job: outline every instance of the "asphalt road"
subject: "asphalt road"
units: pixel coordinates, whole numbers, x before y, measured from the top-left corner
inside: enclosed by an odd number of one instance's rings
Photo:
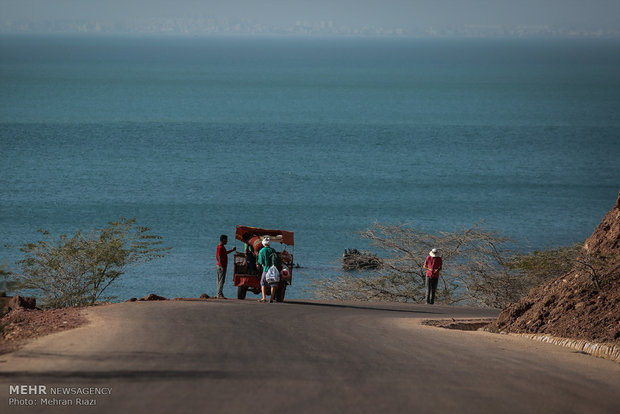
[[[450,307],[401,304],[333,303],[293,301],[287,303],[261,304],[254,300],[200,301],[137,302],[103,306],[88,310],[92,322],[87,326],[38,339],[16,353],[0,356],[0,412],[5,413],[37,412],[136,413],[450,413],[620,413],[620,364],[578,353],[560,347],[511,336],[420,326],[420,319],[495,317],[494,311]],[[16,394],[19,385],[44,386],[46,394]],[[67,395],[51,394],[59,389],[72,392],[103,392],[95,395],[73,394]],[[76,405],[95,401],[95,406]],[[50,404],[72,403],[71,407]],[[29,407],[16,404],[36,403]]]

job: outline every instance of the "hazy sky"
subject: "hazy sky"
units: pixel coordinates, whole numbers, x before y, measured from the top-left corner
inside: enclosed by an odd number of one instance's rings
[[[100,19],[110,22],[159,17],[174,17],[209,16],[236,19],[244,18],[265,24],[283,26],[300,21],[312,22],[331,21],[339,25],[370,25],[412,28],[435,26],[440,27],[467,25],[546,25],[563,28],[620,29],[620,0],[0,0],[0,19],[19,20]]]

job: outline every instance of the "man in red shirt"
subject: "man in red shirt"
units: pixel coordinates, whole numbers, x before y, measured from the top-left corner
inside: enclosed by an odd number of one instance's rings
[[[442,268],[442,259],[440,256],[439,251],[434,247],[430,252],[426,259],[423,267],[427,270],[426,275],[426,304],[434,304],[435,296],[439,278],[439,272]]]
[[[228,259],[227,255],[232,252],[236,250],[236,247],[230,250],[226,250],[225,246],[228,240],[227,235],[220,235],[220,242],[217,247],[216,253],[217,263],[216,267],[217,275],[217,299],[226,299],[223,294],[223,287],[225,282],[227,267]]]

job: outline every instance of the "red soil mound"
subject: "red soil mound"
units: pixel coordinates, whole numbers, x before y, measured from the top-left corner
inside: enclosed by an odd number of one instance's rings
[[[0,319],[0,354],[16,350],[19,346],[31,339],[41,336],[60,331],[74,328],[86,323],[86,319],[81,314],[81,308],[66,308],[64,309],[41,310],[27,309],[19,309],[11,311]]]
[[[503,332],[548,334],[554,336],[599,342],[620,343],[620,193],[616,203],[585,243],[578,261],[570,272],[531,290],[528,295],[505,309],[494,324],[493,328]]]

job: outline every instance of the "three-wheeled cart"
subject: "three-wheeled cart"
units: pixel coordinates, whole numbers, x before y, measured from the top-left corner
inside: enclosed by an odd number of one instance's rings
[[[252,246],[256,259],[258,256],[259,251],[263,248],[262,241],[268,235],[271,242],[271,246],[281,258],[284,270],[281,273],[275,300],[282,302],[285,296],[287,286],[292,284],[292,276],[294,264],[293,258],[294,248],[294,233],[282,230],[275,230],[244,226],[236,226],[235,239],[242,242],[247,243]],[[234,271],[233,282],[237,289],[237,298],[242,300],[246,298],[247,291],[250,291],[255,294],[259,294],[261,291],[260,281],[261,277],[261,271],[257,269],[251,269],[247,262],[245,250],[239,251],[239,248],[234,255]],[[281,250],[276,247],[273,243],[279,243],[281,246]],[[291,248],[291,253],[286,249]]]

